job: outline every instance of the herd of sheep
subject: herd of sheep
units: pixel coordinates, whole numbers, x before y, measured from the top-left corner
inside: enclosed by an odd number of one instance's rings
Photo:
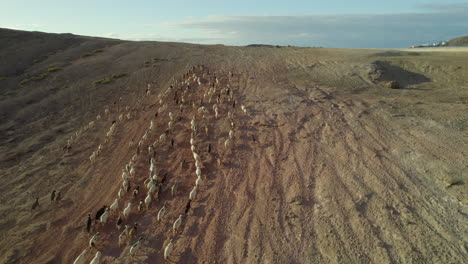
[[[159,149],[169,146],[175,148],[175,143],[174,135],[177,133],[174,128],[177,123],[184,127],[181,115],[190,115],[190,147],[195,167],[195,177],[193,186],[188,194],[188,200],[184,210],[172,224],[173,237],[169,238],[164,247],[164,259],[169,259],[175,247],[175,235],[179,230],[184,218],[188,213],[200,190],[199,189],[206,176],[203,176],[204,163],[212,159],[202,159],[200,150],[205,155],[211,155],[212,149],[211,143],[206,149],[201,147],[201,134],[209,135],[208,126],[203,124],[211,114],[215,119],[223,118],[220,114],[224,114],[230,126],[228,137],[222,140],[224,144],[219,150],[217,161],[218,166],[222,164],[221,153],[226,153],[233,145],[236,133],[236,125],[234,116],[237,110],[234,92],[228,83],[234,75],[229,72],[221,86],[221,79],[202,65],[193,66],[180,80],[174,80],[168,89],[158,95],[159,107],[153,119],[164,122],[167,117],[167,126],[161,134],[157,135],[155,122],[150,120],[149,126],[136,145],[136,150],[129,161],[122,170],[120,186],[115,199],[110,206],[104,206],[98,210],[94,219],[88,214],[86,224],[87,233],[93,233],[86,248],[76,257],[74,264],[86,263],[94,252],[94,256],[89,263],[94,264],[100,263],[103,254],[97,247],[104,226],[115,220],[115,224],[120,233],[116,242],[120,247],[128,243],[128,252],[130,256],[134,256],[144,240],[143,236],[137,237],[139,223],[129,224],[129,216],[136,211],[141,215],[148,211],[153,201],[158,201],[162,205],[155,216],[158,222],[164,218],[167,210],[166,205],[168,201],[159,201],[161,192],[166,189],[170,190],[171,197],[175,197],[178,187],[182,183],[174,180],[170,186],[166,181],[167,174],[161,175],[156,163],[156,156]],[[104,148],[101,143],[88,159],[94,163]],[[105,143],[116,133],[117,122],[114,121],[107,132]],[[149,172],[137,172],[136,163],[145,161],[149,166]],[[118,120],[131,119],[131,114],[126,107],[126,113],[119,115]],[[241,114],[247,114],[246,106],[240,105]],[[145,93],[151,95],[151,87],[149,83]],[[136,144],[132,140],[128,145],[133,148]],[[86,127],[92,127],[95,121],[91,121]],[[109,110],[105,109],[104,114],[109,116]],[[182,167],[186,161],[184,159],[179,166]],[[155,138],[155,142],[149,142],[150,138]],[[67,142],[68,148],[71,143],[72,139]],[[102,117],[97,115],[98,121]]]

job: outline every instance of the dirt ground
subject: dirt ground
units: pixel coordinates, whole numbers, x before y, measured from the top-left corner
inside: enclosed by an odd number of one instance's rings
[[[101,263],[468,263],[467,194],[468,54],[467,50],[427,52],[415,50],[365,50],[283,47],[233,47],[154,42],[130,42],[75,36],[0,30],[0,178],[0,263],[71,263],[87,247],[86,264],[98,250],[102,253]],[[111,212],[107,224],[93,224],[90,235],[85,227],[88,212],[94,216],[101,206],[113,203],[122,184],[122,171],[137,151],[136,145],[149,128],[151,120],[155,123],[135,160],[135,176],[129,176],[132,191],[139,184],[141,190],[135,199],[130,192],[119,200],[119,213],[131,200],[133,208],[124,225],[139,223],[137,235],[118,246],[117,213]],[[156,170],[161,187],[148,208],[138,213],[137,204],[148,195],[143,182],[150,176],[148,145],[155,145]],[[197,177],[190,142],[192,116],[196,116],[195,150],[201,157],[202,181],[187,213],[185,209]],[[128,249],[141,235],[143,239],[134,256]],[[92,83],[119,73],[127,74],[103,84]],[[88,248],[88,241],[95,232],[101,232],[94,248]],[[173,253],[164,261],[164,249],[172,238]],[[50,201],[51,190],[61,191],[60,201]],[[180,214],[183,222],[176,233],[171,228]],[[102,150],[93,163],[89,158],[101,143]],[[166,214],[159,222],[156,216],[165,202]],[[19,82],[46,72],[50,73],[42,79]],[[389,81],[397,81],[401,89],[386,88]],[[175,116],[172,127],[168,130],[169,111]],[[114,135],[105,136],[115,120]],[[176,182],[179,190],[173,196],[170,189]],[[31,209],[36,197],[40,199],[37,208]],[[231,129],[235,135],[225,147]],[[219,116],[215,118],[214,103],[218,106]],[[167,139],[158,140],[167,129]]]

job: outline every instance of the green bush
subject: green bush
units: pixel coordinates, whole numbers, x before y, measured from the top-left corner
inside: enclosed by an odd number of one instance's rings
[[[103,78],[105,79],[98,80],[93,82],[94,87],[95,86],[99,84],[107,84],[111,82],[112,80],[112,78]]]
[[[103,49],[96,49],[91,52],[95,53],[99,53],[103,52]]]
[[[7,77],[0,77],[0,80],[7,80],[9,78]]]
[[[62,69],[61,67],[51,67],[53,68],[49,68],[48,71],[49,72],[54,72],[58,71]]]

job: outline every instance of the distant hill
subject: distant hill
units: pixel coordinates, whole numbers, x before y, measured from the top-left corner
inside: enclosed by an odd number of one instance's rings
[[[468,36],[464,36],[462,37],[456,38],[448,41],[448,46],[468,46]]]

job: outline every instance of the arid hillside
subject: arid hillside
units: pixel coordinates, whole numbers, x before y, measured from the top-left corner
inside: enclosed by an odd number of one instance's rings
[[[137,42],[0,29],[0,177],[4,181],[0,188],[0,263],[71,263],[86,249],[81,258],[88,264],[100,251],[103,263],[468,263],[467,194],[468,52],[464,50],[427,52],[394,50],[365,50],[283,47],[235,47],[156,42]],[[96,212],[105,205],[113,209],[95,221]],[[90,232],[86,231],[88,212],[92,217]],[[88,246],[97,231],[100,238]],[[125,224],[131,232],[123,233]],[[121,216],[120,230],[116,225]]]

